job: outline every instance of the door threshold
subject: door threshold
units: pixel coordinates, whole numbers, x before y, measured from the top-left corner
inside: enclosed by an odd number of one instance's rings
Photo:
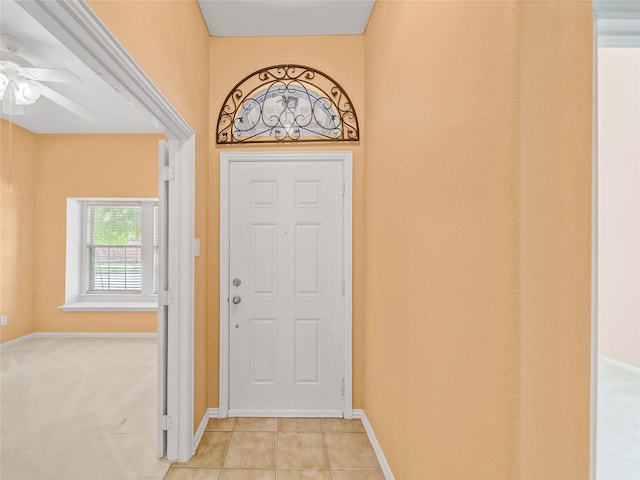
[[[228,417],[281,417],[304,418],[344,418],[344,412],[341,410],[254,410],[228,409]]]

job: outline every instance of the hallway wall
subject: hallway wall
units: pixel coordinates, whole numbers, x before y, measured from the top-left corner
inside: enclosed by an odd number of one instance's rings
[[[365,56],[367,104],[365,218],[367,281],[365,311],[367,326],[365,341],[365,409],[396,478],[485,479],[509,478],[517,452],[518,344],[518,288],[517,65],[517,10],[513,2],[377,2],[365,35]]]
[[[0,328],[0,344],[33,332],[34,320],[33,302],[34,298],[34,263],[36,191],[37,151],[36,135],[27,130],[0,118],[0,266],[0,315],[8,315],[8,324]]]
[[[519,478],[544,479],[589,479],[591,327],[591,224],[593,56],[593,16],[591,2],[551,2],[521,1],[520,6],[520,233],[521,368],[520,373],[520,459]]]
[[[377,2],[365,36],[365,68],[367,113],[365,191],[365,260],[367,267],[365,353],[365,409],[397,479],[588,478],[589,456],[591,97],[592,14],[590,2],[524,2]]]

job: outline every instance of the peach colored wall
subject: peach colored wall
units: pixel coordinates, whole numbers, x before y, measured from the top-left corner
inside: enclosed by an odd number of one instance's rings
[[[520,258],[521,306],[521,405],[520,478],[543,479],[589,479],[591,299],[591,228],[593,41],[593,18],[591,2],[550,2],[522,1],[520,9],[521,86],[520,165],[521,239]]]
[[[364,258],[364,188],[363,179],[365,162],[362,143],[324,144],[307,144],[303,146],[269,145],[219,148],[215,143],[218,114],[223,101],[236,83],[249,74],[263,67],[286,63],[306,65],[317,69],[334,78],[346,91],[353,102],[359,119],[361,131],[365,131],[364,62],[364,37],[360,36],[290,37],[235,37],[231,38],[211,37],[210,44],[211,89],[210,94],[211,128],[210,183],[210,250],[213,256],[219,253],[219,159],[221,151],[290,151],[294,150],[313,151],[344,150],[353,151],[353,369],[354,405],[357,409],[363,405],[364,339],[364,285],[365,281]],[[217,406],[219,398],[219,301],[219,262],[211,258],[209,289],[210,308],[209,353],[209,387],[208,391],[209,407]]]
[[[518,390],[518,316],[517,115],[517,11],[513,2],[377,2],[365,34],[366,109],[365,170],[366,315],[364,402],[366,412],[397,479],[497,479],[510,477],[518,440],[515,428]]]
[[[592,15],[590,2],[377,2],[365,36],[366,101],[365,244],[366,258],[365,409],[397,478],[486,479],[510,478],[547,479],[588,478],[589,458],[591,95]]]
[[[598,323],[599,353],[640,368],[640,134],[640,48],[598,48],[598,284]]]
[[[33,254],[35,235],[36,163],[36,134],[0,118],[0,314],[8,316],[8,325],[0,327],[0,344],[33,332],[34,320],[33,304],[34,294],[34,267]]]
[[[131,197],[152,198],[157,197],[158,170],[157,157],[159,135],[37,135],[38,159],[35,242],[34,255],[35,260],[34,305],[35,318],[34,331],[59,332],[156,332],[157,318],[155,312],[63,312],[57,308],[65,303],[65,290],[66,208],[68,198],[105,197]]]
[[[216,282],[217,276],[209,273],[217,268],[217,252],[212,252],[212,265],[209,264],[208,240],[209,230],[208,201],[209,165],[209,36],[196,0],[152,1],[111,1],[89,0],[89,5],[194,130],[196,135],[195,196],[195,236],[201,239],[201,255],[195,259],[194,363],[194,422],[196,428],[209,405],[207,401],[207,386],[210,379],[207,362],[207,341],[209,328],[208,298],[208,281]]]

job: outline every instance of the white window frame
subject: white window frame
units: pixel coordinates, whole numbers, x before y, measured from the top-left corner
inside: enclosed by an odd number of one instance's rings
[[[153,292],[153,206],[158,203],[158,198],[69,198],[67,202],[67,228],[65,292],[65,304],[59,307],[62,311],[157,311],[158,295]],[[101,293],[87,293],[88,285],[87,212],[88,202],[94,203],[119,205],[124,203],[141,202],[143,211],[142,228],[143,273],[142,288],[141,293],[132,293],[122,294],[105,292]],[[144,258],[150,256],[151,260]]]

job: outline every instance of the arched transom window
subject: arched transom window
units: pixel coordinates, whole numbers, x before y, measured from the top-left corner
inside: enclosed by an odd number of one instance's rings
[[[277,65],[257,71],[243,79],[228,95],[221,109],[218,121],[217,144],[254,143],[265,143],[335,141],[359,141],[359,134],[357,117],[351,101],[345,91],[331,78],[315,69],[297,65]]]

